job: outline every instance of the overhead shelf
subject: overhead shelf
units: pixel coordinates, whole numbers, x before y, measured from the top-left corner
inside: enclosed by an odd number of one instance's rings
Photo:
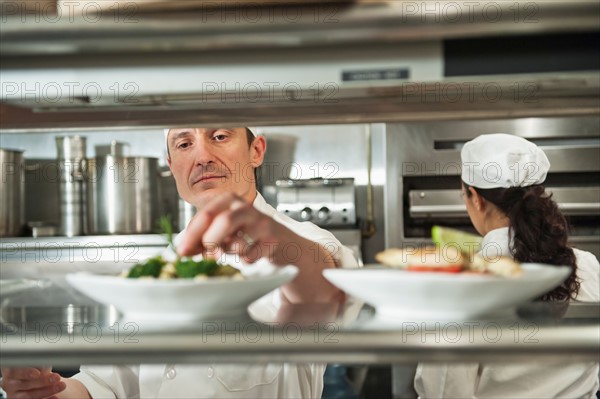
[[[183,98],[171,95],[142,97],[131,103],[115,103],[102,106],[85,104],[79,107],[75,103],[71,108],[39,109],[22,107],[4,103],[0,104],[0,126],[4,132],[79,130],[89,128],[155,127],[224,124],[228,125],[253,126],[383,122],[401,122],[500,118],[591,115],[600,113],[600,78],[596,72],[582,73],[551,74],[546,77],[523,75],[504,80],[494,77],[475,79],[448,79],[443,82],[419,83],[374,88],[338,90],[330,99],[322,93],[317,102],[314,95],[299,98],[282,98],[277,101],[251,102],[208,100],[200,94]]]
[[[145,12],[140,0],[116,3],[98,12],[97,7],[88,7],[86,12],[64,6],[57,14],[41,9],[38,14],[27,13],[4,5],[0,49],[5,62],[10,63],[13,57],[48,55],[115,53],[121,54],[142,53],[170,53],[175,52],[281,48],[296,48],[318,46],[351,46],[368,43],[393,43],[411,41],[428,41],[455,38],[590,31],[600,29],[597,1],[479,2],[426,2],[380,1],[332,2],[324,4],[308,4],[283,2],[236,2],[227,7],[213,7],[227,2],[204,2],[208,6],[187,10],[170,9],[159,12]],[[66,2],[76,4],[85,5],[86,1]]]
[[[546,73],[507,74],[500,67],[497,75],[463,76],[447,73],[444,45],[449,40],[532,36],[554,34],[584,35],[583,59],[596,59],[587,42],[600,31],[599,12],[596,1],[488,2],[464,3],[381,1],[337,2],[323,4],[251,5],[241,2],[234,6],[145,12],[141,9],[104,11],[100,13],[60,13],[54,16],[33,15],[4,10],[0,46],[2,79],[1,130],[10,132],[141,126],[151,127],[198,124],[282,125],[289,124],[390,122],[454,119],[587,115],[600,113],[598,67],[585,65]],[[534,58],[543,60],[547,53],[537,52]],[[503,53],[501,59],[511,59],[511,53]],[[469,53],[459,61],[469,62]],[[557,52],[559,45],[545,50]]]

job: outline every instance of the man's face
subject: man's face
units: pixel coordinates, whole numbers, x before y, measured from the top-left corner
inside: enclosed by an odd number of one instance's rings
[[[221,193],[230,192],[252,202],[256,195],[256,184],[254,178],[254,169],[262,164],[266,145],[263,137],[256,137],[249,146],[245,128],[179,128],[170,130],[167,143],[169,148],[170,157],[169,162],[180,196],[185,200],[198,208],[202,207],[211,198]]]

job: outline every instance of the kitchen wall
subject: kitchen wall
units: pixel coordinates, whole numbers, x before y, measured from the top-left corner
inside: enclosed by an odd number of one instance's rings
[[[267,135],[267,142],[270,136],[284,135],[297,138],[295,157],[296,168],[290,170],[291,177],[311,178],[316,177],[327,177],[334,178],[351,177],[355,179],[356,189],[357,214],[362,228],[366,228],[367,210],[367,184],[368,180],[367,165],[368,148],[367,131],[371,128],[372,138],[372,163],[371,180],[373,187],[373,203],[374,221],[376,230],[373,236],[363,239],[363,258],[366,264],[374,262],[374,255],[385,248],[384,235],[384,210],[383,201],[386,176],[385,159],[385,131],[384,124],[346,124],[347,125],[278,126],[259,128],[258,133]],[[267,144],[267,153],[270,149]]]
[[[357,186],[357,210],[362,226],[367,218],[367,160],[368,150],[367,131],[371,127],[373,151],[372,170],[371,178],[374,190],[374,198],[375,224],[377,231],[373,237],[364,241],[363,249],[365,262],[372,262],[374,254],[384,248],[383,233],[383,187],[385,180],[384,147],[384,132],[383,125],[347,124],[349,125],[318,125],[258,127],[258,133],[266,135],[268,144],[270,136],[272,145],[267,144],[268,161],[277,159],[278,143],[283,136],[297,138],[294,155],[294,166],[289,169],[291,178],[302,178],[325,177],[334,178],[353,177]],[[128,155],[158,157],[160,165],[166,166],[166,155],[163,132],[159,129],[129,129],[131,130],[88,131],[61,133],[21,133],[0,135],[0,147],[4,148],[25,150],[25,159],[56,159],[55,136],[80,134],[87,138],[87,157],[95,156],[95,145],[107,145],[113,140],[130,143]]]

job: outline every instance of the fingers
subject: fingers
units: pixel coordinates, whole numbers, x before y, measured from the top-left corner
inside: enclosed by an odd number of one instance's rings
[[[284,232],[276,232],[278,226],[276,222],[266,216],[262,215],[259,219],[250,224],[243,227],[243,230],[247,236],[251,237],[253,241],[253,245],[247,245],[242,247],[238,253],[246,263],[254,263],[259,259],[265,257],[269,259],[272,263],[276,263],[274,258],[274,254],[277,248],[280,244],[280,240]],[[243,243],[247,244],[245,239]]]
[[[41,388],[58,383],[60,380],[60,375],[53,373],[49,373],[51,374],[41,376],[37,378],[33,379],[19,379],[9,378],[3,377],[3,386],[6,386],[5,390],[30,390],[34,389]]]
[[[36,367],[36,369],[40,371],[42,374],[46,373],[50,373],[52,371],[52,367],[50,366],[45,366],[41,367]]]
[[[66,384],[62,382],[59,374],[52,372],[50,367],[43,367],[39,368],[2,368],[2,387],[7,393],[9,398],[49,398],[66,389]]]
[[[35,368],[1,368],[3,379],[15,379],[22,380],[37,379],[43,376],[51,373],[52,367],[43,367]],[[53,373],[57,375],[59,374]]]
[[[181,243],[178,247],[179,255],[188,256],[201,253],[206,257],[211,257],[217,259],[224,253],[234,253],[240,255],[245,262],[252,263],[265,256],[273,255],[275,242],[272,225],[274,221],[240,198],[232,195],[224,195],[214,199],[205,208],[198,212],[188,227]]]
[[[33,368],[1,368],[2,376],[3,376],[3,380],[8,379],[21,379],[38,378],[41,374],[39,369]]]
[[[202,237],[213,221],[220,213],[230,208],[231,204],[235,201],[241,201],[231,194],[228,193],[214,198],[200,211],[195,215],[188,225],[182,241],[178,246],[178,251],[181,256],[189,256],[201,253],[204,249]]]
[[[253,263],[263,257],[267,257],[273,262],[272,256],[279,242],[274,232],[276,229],[276,223],[272,219],[258,211],[249,205],[246,205],[234,210],[223,213],[214,219],[214,221],[205,234],[203,241],[205,246],[217,247],[225,252],[240,255],[243,261],[247,263]]]
[[[13,391],[12,396],[9,391],[6,391],[9,398],[14,399],[34,399],[38,398],[43,399],[52,397],[66,389],[66,384],[62,381],[52,385],[30,390],[25,390]]]
[[[258,242],[254,241],[250,243],[242,238],[236,238],[230,243],[224,246],[224,252],[231,254],[235,254],[240,255],[242,260],[247,263],[253,263],[263,257],[272,258],[271,254],[273,253],[275,245],[274,243],[264,242],[259,240]]]
[[[246,226],[250,226],[257,221],[261,214],[249,205],[243,204],[232,204],[232,207],[225,212],[222,212],[214,218],[212,223],[205,232],[202,238],[204,246],[214,245],[215,246],[222,246],[229,241],[233,242],[235,241],[246,242],[242,235],[238,235],[238,231],[243,230]],[[251,238],[247,237],[248,241]],[[254,240],[256,238],[250,237]]]

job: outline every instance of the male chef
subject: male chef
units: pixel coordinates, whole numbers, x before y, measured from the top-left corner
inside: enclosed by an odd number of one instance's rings
[[[356,267],[356,262],[350,250],[342,246],[334,236],[310,223],[299,223],[273,209],[257,191],[254,170],[262,164],[266,149],[265,138],[244,127],[227,128],[176,128],[166,131],[168,161],[181,197],[196,207],[197,213],[185,230],[176,238],[177,250],[182,257],[201,253],[221,260],[226,263],[247,265],[261,258],[267,258],[275,265],[295,264],[299,270],[297,277],[272,295],[271,299],[255,305],[251,311],[260,312],[260,307],[276,309],[281,303],[338,302],[344,295],[321,276],[324,269],[338,267]],[[147,398],[320,398],[323,387],[324,364],[206,365],[172,365],[157,365],[82,366],[80,373],[71,378],[63,378],[49,368],[2,369],[3,378],[2,387],[10,398]]]

